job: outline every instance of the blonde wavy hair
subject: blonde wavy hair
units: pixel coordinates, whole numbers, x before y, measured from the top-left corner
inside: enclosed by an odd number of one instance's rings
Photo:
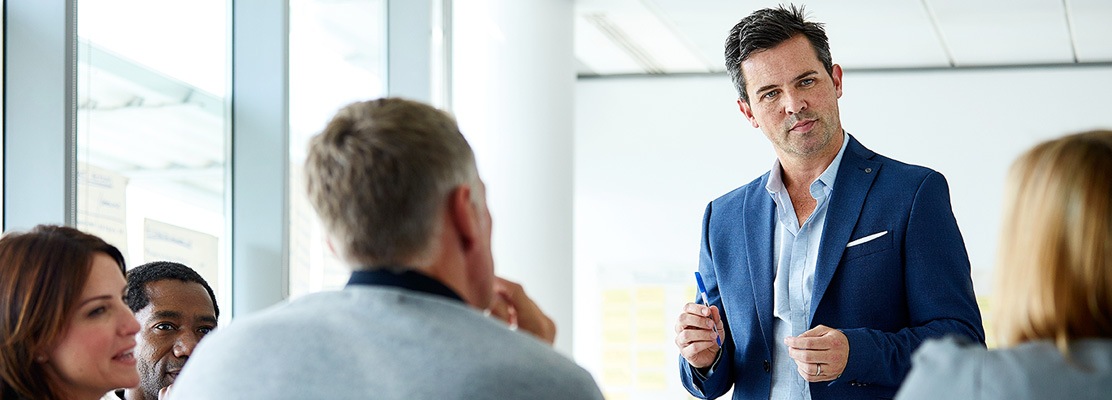
[[[1034,340],[1053,340],[1062,353],[1068,355],[1069,342],[1075,339],[1097,337],[1112,337],[1112,131],[1092,131],[1067,136],[1039,144],[1019,157],[1011,167],[1007,182],[1002,233],[997,255],[996,322],[998,337],[1002,345],[1008,346]]]

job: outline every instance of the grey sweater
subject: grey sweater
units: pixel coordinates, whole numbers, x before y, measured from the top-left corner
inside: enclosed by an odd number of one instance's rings
[[[341,291],[316,293],[239,319],[207,336],[199,345],[170,392],[173,399],[603,399],[600,391],[589,373],[532,336],[514,331],[463,303],[438,296],[391,287],[371,286],[351,286]]]
[[[1051,341],[1033,341],[1005,349],[988,350],[978,345],[962,345],[951,339],[927,341],[914,355],[912,370],[895,398],[902,400],[931,399],[1108,399],[1112,398],[1112,339],[1087,339],[1074,341],[1070,348],[1071,360],[1067,361]]]

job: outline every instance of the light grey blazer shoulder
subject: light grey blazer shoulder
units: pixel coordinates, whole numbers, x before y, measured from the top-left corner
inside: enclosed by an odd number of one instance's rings
[[[1112,339],[1087,339],[1074,341],[1070,348],[1070,358],[1066,360],[1051,341],[1035,341],[1004,349],[988,350],[976,344],[961,344],[952,338],[925,342],[914,355],[912,368],[897,395],[898,400],[942,399],[1112,399]]]

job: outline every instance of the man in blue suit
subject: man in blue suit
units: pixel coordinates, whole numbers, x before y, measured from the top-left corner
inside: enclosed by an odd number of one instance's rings
[[[950,205],[947,183],[942,175],[927,168],[905,164],[872,152],[842,129],[837,102],[842,93],[842,69],[831,61],[827,37],[821,24],[806,21],[800,7],[781,8],[756,11],[735,25],[726,43],[726,66],[739,92],[738,106],[753,127],[761,129],[772,143],[778,158],[769,172],[711,202],[705,210],[699,263],[710,305],[688,303],[676,323],[682,382],[693,396],[715,399],[733,388],[733,399],[814,399],[891,398],[908,372],[913,351],[926,338],[957,334],[984,343],[984,333],[972,286],[968,257]]]

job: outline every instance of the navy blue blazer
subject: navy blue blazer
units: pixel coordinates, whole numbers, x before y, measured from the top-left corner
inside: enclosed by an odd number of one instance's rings
[[[902,163],[872,152],[850,135],[829,202],[817,260],[811,307],[811,326],[824,325],[841,330],[849,340],[849,359],[842,376],[833,382],[810,383],[812,399],[892,398],[911,367],[912,352],[927,338],[958,334],[984,344],[984,332],[972,285],[968,256],[952,210],[945,178],[931,169]],[[720,358],[703,380],[681,356],[679,360],[683,385],[697,398],[716,398],[733,387],[733,399],[767,399],[770,393],[773,346],[778,340],[773,337],[773,234],[776,224],[775,204],[765,188],[769,173],[709,203],[704,213],[699,268],[706,282],[709,301],[720,308],[726,328]],[[876,239],[847,248],[851,241],[887,231]]]

